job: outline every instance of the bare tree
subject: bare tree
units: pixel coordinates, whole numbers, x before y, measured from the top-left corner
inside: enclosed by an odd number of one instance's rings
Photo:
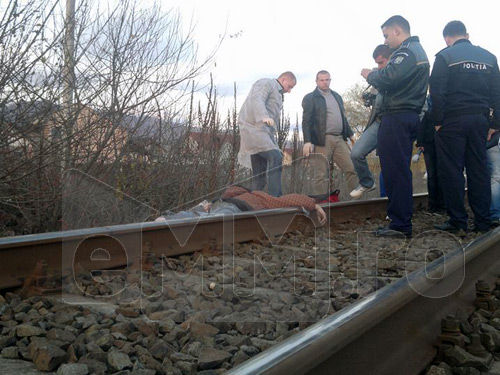
[[[366,84],[358,83],[346,90],[342,96],[344,103],[345,107],[346,115],[351,126],[354,132],[359,136],[363,132],[369,118],[370,108],[365,106],[362,98],[362,94],[366,89]]]
[[[4,233],[28,233],[59,229],[64,220],[61,202],[71,202],[75,197],[71,189],[80,174],[74,174],[69,187],[61,185],[60,165],[76,168],[91,181],[99,181],[121,193],[155,200],[151,185],[161,184],[158,160],[163,167],[173,161],[177,168],[184,168],[174,148],[181,132],[183,100],[189,92],[186,88],[198,75],[207,70],[215,52],[200,61],[191,30],[183,31],[180,15],[173,11],[164,11],[156,4],[144,10],[134,1],[119,2],[114,9],[99,9],[101,3],[92,0],[79,2],[75,19],[75,76],[74,101],[70,111],[63,110],[61,99],[65,77],[63,38],[65,26],[58,0],[30,0],[22,2],[10,0],[7,5],[0,4],[0,180],[0,216]],[[68,144],[69,157],[63,151],[62,144]],[[220,118],[211,118],[212,124],[218,123]],[[87,193],[88,200],[94,199]]]

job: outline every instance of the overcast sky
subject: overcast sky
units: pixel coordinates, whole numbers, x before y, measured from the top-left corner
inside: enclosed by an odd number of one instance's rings
[[[253,82],[262,77],[275,78],[283,71],[290,70],[296,74],[298,83],[291,93],[285,96],[285,110],[290,116],[294,125],[296,112],[301,116],[301,103],[303,96],[314,89],[316,72],[323,69],[328,70],[332,76],[332,89],[341,93],[358,82],[363,82],[360,72],[362,68],[375,66],[371,56],[374,48],[384,42],[380,26],[391,15],[400,14],[410,22],[412,35],[418,35],[432,65],[436,53],[445,47],[441,31],[448,21],[458,19],[465,23],[472,42],[489,50],[496,55],[500,56],[500,46],[498,26],[498,0],[469,1],[461,0],[380,1],[352,0],[339,1],[312,0],[293,2],[289,0],[210,0],[164,0],[161,7],[179,9],[186,24],[192,19],[195,23],[195,38],[202,54],[212,50],[222,34],[226,36],[216,56],[216,66],[211,70],[220,95],[227,95],[229,104],[233,95],[233,82],[237,84],[240,106]]]

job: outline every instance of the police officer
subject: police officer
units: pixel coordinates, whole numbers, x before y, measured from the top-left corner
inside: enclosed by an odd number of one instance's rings
[[[464,24],[459,21],[451,21],[444,27],[443,36],[448,47],[437,53],[430,80],[430,93],[433,106],[432,119],[436,128],[436,148],[438,156],[438,170],[442,179],[445,202],[449,219],[446,223],[434,226],[438,229],[453,232],[463,229],[467,230],[468,215],[464,205],[465,183],[463,172],[466,167],[469,204],[474,214],[474,231],[487,231],[491,225],[490,212],[491,190],[489,173],[487,167],[486,142],[496,128],[500,128],[500,74],[496,57],[486,50],[471,44]],[[493,108],[493,122],[489,122],[490,108]]]
[[[387,213],[391,221],[389,226],[377,230],[376,235],[381,236],[401,236],[401,233],[410,237],[412,233],[413,195],[412,178],[410,163],[414,141],[416,137],[419,124],[419,115],[425,101],[428,86],[429,72],[429,63],[425,52],[421,45],[417,36],[411,36],[409,22],[401,16],[397,15],[388,19],[381,27],[387,45],[396,50],[391,56],[389,61],[385,68],[378,70],[363,69],[360,74],[383,95],[381,107],[381,121],[378,133],[377,146],[386,190],[389,200]]]

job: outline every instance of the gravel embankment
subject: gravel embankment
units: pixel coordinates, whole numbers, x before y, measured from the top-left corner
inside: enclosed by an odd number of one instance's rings
[[[81,298],[32,297],[23,301],[18,295],[10,293],[0,298],[0,358],[29,360],[40,371],[55,371],[59,374],[205,374],[220,374],[299,331],[421,266],[426,261],[431,261],[445,252],[467,244],[478,235],[473,233],[454,235],[432,231],[432,224],[444,222],[445,217],[416,212],[414,219],[414,240],[376,238],[371,231],[386,223],[382,220],[352,222],[336,226],[329,231],[325,228],[287,234],[281,239],[264,239],[235,246],[234,252],[197,253],[164,260],[153,258],[151,272],[130,271],[126,275],[106,274],[78,277],[76,284],[66,279],[64,292]],[[100,305],[88,304],[84,298],[96,298]],[[483,313],[478,313],[482,324],[495,325],[486,321]],[[500,348],[500,333],[496,342]]]

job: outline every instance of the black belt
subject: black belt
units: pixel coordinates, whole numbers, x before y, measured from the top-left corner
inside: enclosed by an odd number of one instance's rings
[[[325,133],[328,135],[338,136],[342,136],[342,133]]]

